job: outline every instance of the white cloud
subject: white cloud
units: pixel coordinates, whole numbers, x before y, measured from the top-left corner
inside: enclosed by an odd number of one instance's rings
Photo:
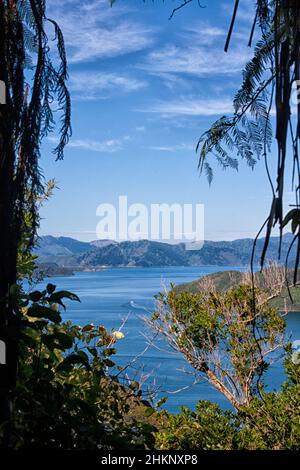
[[[255,15],[255,2],[252,0],[243,0],[243,2],[240,2],[239,7],[237,13],[236,22],[236,26],[238,26],[239,20],[247,22],[250,28],[252,26],[251,22],[253,22]],[[224,11],[229,22],[231,18],[233,11],[233,7],[234,7],[233,3],[230,3],[226,1],[226,2],[222,3],[222,8]]]
[[[96,141],[88,139],[71,139],[67,147],[72,148],[91,151],[101,153],[114,153],[118,151],[122,150],[124,141],[128,140],[128,135],[120,139],[110,139],[103,141]],[[46,139],[51,143],[55,144],[59,143],[57,137],[54,136],[50,136]]]
[[[70,140],[69,147],[103,153],[113,153],[122,149],[122,142],[118,139],[112,139],[100,142],[86,139],[79,139],[75,140]]]
[[[197,146],[190,144],[183,143],[179,144],[166,146],[153,146],[149,147],[149,149],[157,151],[168,152],[172,152],[170,153],[181,151],[195,151],[195,147]]]
[[[152,28],[139,23],[125,17],[126,10],[120,5],[112,9],[106,0],[75,0],[71,2],[70,0],[61,1],[55,0],[50,0],[47,15],[57,20],[63,32],[67,49],[69,63],[77,63],[93,61],[99,58],[113,57],[133,52],[142,50],[150,45],[153,41]]]
[[[176,115],[199,116],[204,116],[223,115],[229,113],[233,111],[232,100],[228,99],[203,99],[183,98],[179,98],[181,99],[171,101],[159,102],[148,107],[142,111],[153,113],[159,113],[163,115]]]
[[[169,45],[161,50],[152,52],[149,54],[147,63],[142,67],[151,73],[172,74],[188,74],[200,77],[205,77],[211,75],[217,80],[219,76],[226,75],[232,75],[236,73],[240,73],[246,61],[251,56],[244,46],[238,46],[234,48],[227,53],[223,51],[222,46],[209,50],[205,47],[201,46],[188,46],[187,48],[173,45]]]
[[[248,37],[244,29],[239,28],[236,33],[238,40],[232,43],[231,47],[228,53],[224,53],[224,46],[228,30],[217,27],[201,22],[191,24],[178,34],[178,41],[167,44],[163,48],[151,51],[148,55],[144,63],[140,65],[141,68],[152,74],[160,75],[169,81],[172,75],[181,77],[191,75],[197,77],[206,77],[210,76],[216,80],[222,76],[232,76],[238,73],[240,74],[245,64],[251,56],[251,51],[247,47]]]
[[[192,24],[186,27],[185,30],[186,34],[183,32],[182,36],[186,38],[186,39],[190,39],[191,33],[199,44],[206,45],[210,45],[214,43],[218,40],[226,38],[226,30],[215,26],[209,25],[211,24],[201,22],[200,24]]]
[[[114,73],[89,71],[87,72],[74,72],[70,74],[69,86],[74,98],[85,100],[90,100],[104,98],[111,92],[132,92],[140,89],[146,86],[146,82],[129,76],[121,75]]]

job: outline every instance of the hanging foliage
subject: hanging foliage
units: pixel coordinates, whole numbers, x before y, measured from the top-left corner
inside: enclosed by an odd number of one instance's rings
[[[253,57],[244,68],[242,85],[234,97],[234,112],[232,116],[222,116],[200,138],[197,148],[199,152],[199,170],[206,173],[210,183],[214,173],[209,159],[213,156],[223,168],[238,168],[238,159],[243,158],[252,168],[259,159],[264,158],[268,178],[272,193],[272,202],[268,216],[259,233],[265,228],[265,242],[261,257],[261,266],[264,266],[265,257],[272,231],[275,226],[279,227],[280,235],[279,258],[283,230],[291,221],[292,231],[294,235],[289,252],[296,243],[296,250],[294,276],[294,283],[296,283],[300,257],[300,171],[299,158],[300,118],[300,103],[298,99],[296,110],[292,112],[293,87],[300,87],[300,3],[294,0],[257,0],[254,22],[250,34],[249,45],[251,46],[255,28],[259,28],[261,36],[255,47]],[[292,182],[295,195],[295,207],[284,216],[283,209],[286,171],[289,158],[292,158],[293,170]],[[269,159],[274,157],[270,150],[273,138],[272,125],[272,115],[275,111],[275,137],[277,144],[277,163],[276,178],[272,179],[268,164]],[[239,0],[234,4],[234,11],[225,46],[225,52],[229,48],[235,20],[238,15]]]
[[[39,219],[38,213],[39,201],[46,191],[39,165],[40,151],[42,139],[55,127],[54,110],[60,115],[60,124],[58,144],[54,151],[57,159],[63,158],[63,152],[71,133],[70,117],[71,113],[70,97],[66,84],[68,76],[63,36],[56,22],[46,17],[46,2],[42,0],[10,0],[0,2],[0,79],[5,88],[4,102],[0,106],[0,298],[0,338],[7,346],[7,365],[1,369],[0,390],[0,423],[9,419],[11,411],[10,392],[14,388],[17,375],[17,362],[20,328],[18,306],[15,302],[13,292],[17,277],[18,251],[21,244],[24,252],[29,251],[35,240]],[[47,33],[50,25],[53,31],[51,41]],[[55,61],[51,59],[54,48]]]

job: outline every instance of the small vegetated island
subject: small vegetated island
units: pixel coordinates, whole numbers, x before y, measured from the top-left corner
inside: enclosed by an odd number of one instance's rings
[[[178,285],[174,287],[176,293],[188,292],[191,293],[198,293],[202,290],[209,284],[216,290],[220,292],[225,292],[232,288],[251,280],[251,274],[233,270],[209,274],[195,281]],[[274,263],[273,270],[276,271],[282,285],[282,291],[275,297],[270,300],[271,305],[281,311],[287,311],[300,312],[300,291],[299,286],[290,285],[288,290],[286,286],[286,281],[290,283],[292,282],[292,275],[291,271],[288,271],[287,279],[284,279],[286,274],[284,267],[277,266]],[[264,274],[257,271],[254,275],[254,279],[256,284],[262,287],[266,287],[266,280]]]

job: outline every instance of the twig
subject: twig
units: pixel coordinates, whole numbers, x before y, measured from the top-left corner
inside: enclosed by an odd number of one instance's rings
[[[169,18],[170,21],[174,16],[177,11],[183,8],[190,3],[194,1],[192,0],[183,0],[185,1],[178,6],[179,7],[174,8]],[[200,2],[200,0],[197,1],[197,2],[200,8],[206,8],[206,7],[201,5]]]

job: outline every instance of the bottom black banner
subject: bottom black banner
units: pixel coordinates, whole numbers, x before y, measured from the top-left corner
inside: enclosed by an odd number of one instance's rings
[[[211,464],[224,466],[229,465],[233,466],[240,465],[261,463],[276,464],[280,463],[287,465],[289,460],[295,461],[295,457],[299,457],[299,451],[186,451],[110,451],[100,452],[94,451],[82,451],[42,450],[38,449],[29,451],[0,451],[0,456],[7,458],[10,464],[17,463],[28,463],[34,468],[36,464],[40,467],[43,463],[60,465],[65,462],[69,465],[96,465],[93,470],[96,468],[119,467],[126,469],[131,469],[157,466],[178,467],[203,467]]]

